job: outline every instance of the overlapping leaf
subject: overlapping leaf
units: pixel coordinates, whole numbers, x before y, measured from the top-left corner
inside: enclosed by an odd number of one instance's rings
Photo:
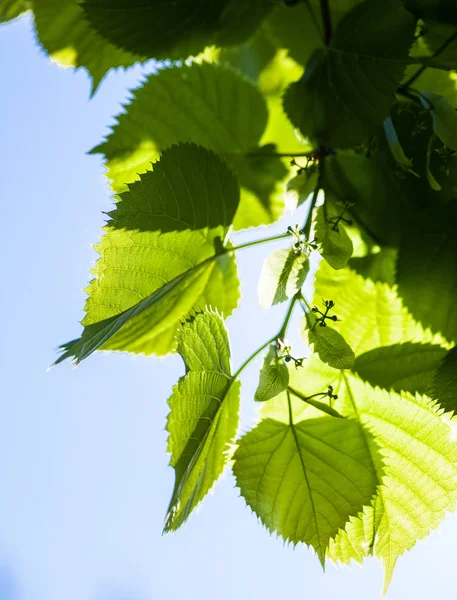
[[[217,155],[194,145],[184,144],[167,149],[153,169],[145,174],[120,195],[120,200],[112,212],[101,242],[97,247],[100,257],[94,270],[95,279],[89,284],[83,324],[85,328],[81,338],[63,347],[65,352],[59,361],[72,356],[78,362],[98,348],[146,353],[165,354],[174,349],[176,329],[181,318],[192,309],[204,308],[208,303],[229,315],[238,303],[238,281],[233,258],[226,255],[215,256],[215,242],[219,237],[219,245],[224,241],[238,205],[239,191],[233,174]]]
[[[133,98],[126,111],[117,117],[117,123],[106,141],[93,149],[93,153],[101,152],[105,155],[108,174],[115,190],[122,191],[127,183],[134,181],[139,173],[144,172],[161,151],[176,142],[193,142],[220,153],[236,173],[243,189],[242,202],[234,225],[239,228],[273,222],[283,211],[282,196],[277,185],[288,173],[279,158],[272,156],[275,147],[258,148],[259,143],[267,123],[268,113],[264,99],[254,85],[233,70],[216,64],[194,64],[190,66],[168,68],[148,77],[145,83],[133,93]]]
[[[172,454],[170,463],[175,469],[175,485],[165,524],[165,531],[175,530],[182,524],[211,488],[221,473],[226,463],[229,449],[237,430],[239,403],[239,383],[231,377],[229,340],[221,317],[216,313],[206,311],[190,318],[186,321],[178,335],[178,351],[186,364],[186,375],[177,383],[169,400],[170,412],[167,424],[169,434],[168,451]]]
[[[52,60],[65,67],[72,66],[76,68],[82,67],[86,69],[92,78],[92,93],[94,93],[103,78],[111,68],[128,67],[139,61],[145,61],[144,57],[124,51],[110,43],[99,35],[88,23],[78,0],[33,0],[33,6],[37,36],[39,41]]]
[[[357,357],[353,369],[360,377],[372,385],[397,391],[406,391],[413,394],[417,393],[424,394],[429,393],[435,373],[446,353],[445,349],[438,345],[406,342],[401,344],[395,344],[374,349]]]
[[[321,255],[333,269],[339,269],[344,268],[351,257],[353,253],[353,244],[345,229],[344,222],[340,221],[340,217],[345,211],[344,206],[339,208],[335,206],[331,199],[327,199],[324,204],[315,209],[313,217],[314,223],[313,233],[310,239],[317,239],[317,244]]]
[[[412,218],[403,237],[397,261],[397,272],[398,290],[406,305],[416,319],[436,332],[440,333],[450,341],[457,340],[457,305],[455,301],[457,293],[457,211],[455,203],[428,211]]]
[[[367,445],[374,454],[377,447],[370,441],[366,441],[372,436],[355,421],[330,417],[323,417],[309,420],[282,422],[267,418],[239,440],[233,471],[242,495],[248,504],[268,529],[294,544],[302,542],[314,548],[322,564],[324,564],[328,543],[346,523],[350,517],[358,514],[364,506],[370,503],[379,481]]]
[[[335,301],[334,314],[338,316],[338,321],[332,324],[343,336],[357,356],[372,349],[382,346],[411,341],[441,343],[439,336],[435,336],[418,323],[414,319],[404,306],[401,299],[395,289],[384,283],[375,283],[369,279],[364,278],[348,268],[336,271],[322,261],[316,274],[315,285],[315,304],[320,304],[322,298]]]
[[[401,81],[408,62],[408,52],[414,40],[415,19],[397,2],[391,1],[380,3],[375,0],[368,0],[351,11],[339,25],[328,48],[316,50],[310,59],[302,79],[290,87],[284,100],[285,109],[292,122],[304,136],[318,145],[334,148],[347,148],[363,143],[376,127],[381,125],[388,115],[397,88]],[[390,44],[384,43],[388,36]]]
[[[444,358],[434,378],[432,389],[432,394],[442,408],[447,412],[451,412],[455,414],[457,411],[457,349],[455,346]]]
[[[0,23],[6,22],[14,19],[18,17],[26,11],[30,9],[30,0],[3,0],[0,4]]]
[[[271,0],[253,0],[246,2],[239,0],[213,0],[209,3],[205,0],[174,0],[163,3],[163,0],[84,0],[83,5],[86,17],[98,33],[117,46],[131,52],[158,59],[168,58],[175,59],[183,59],[199,53],[206,46],[214,45],[218,46],[239,44],[248,39],[273,7]]]
[[[340,333],[324,323],[319,324],[313,315],[307,313],[303,322],[303,337],[314,353],[318,355],[321,361],[330,366],[336,369],[349,369],[353,367],[355,359],[354,353],[352,349]]]

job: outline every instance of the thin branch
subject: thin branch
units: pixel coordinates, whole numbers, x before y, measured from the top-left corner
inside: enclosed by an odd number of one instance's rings
[[[223,251],[216,255],[231,253],[242,249],[270,242],[290,237],[291,233],[285,233],[274,236],[262,238],[241,244],[237,246],[228,247],[224,247]]]
[[[324,32],[324,41],[325,45],[328,45],[331,39],[332,35],[332,28],[331,15],[329,3],[329,0],[320,0],[321,11],[321,15],[323,24]]]

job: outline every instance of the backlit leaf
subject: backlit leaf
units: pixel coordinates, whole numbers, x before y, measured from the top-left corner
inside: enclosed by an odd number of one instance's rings
[[[455,346],[444,358],[434,378],[432,394],[442,408],[447,412],[457,413],[457,349]]]
[[[302,287],[309,269],[309,260],[307,256],[301,252],[295,252],[294,248],[275,250],[267,257],[262,267],[258,285],[258,295],[261,308],[269,308],[273,305],[283,302],[292,297]]]
[[[238,188],[234,176],[216,154],[193,145],[185,144],[172,147],[163,154],[160,161],[122,194],[105,228],[105,234],[97,247],[100,257],[94,270],[95,279],[89,284],[83,324],[85,328],[81,338],[64,347],[65,352],[58,361],[73,356],[77,363],[99,348],[165,355],[174,349],[176,331],[180,319],[190,311],[205,307],[209,303],[229,315],[238,303],[238,282],[232,257],[224,256],[215,257],[215,239],[224,240],[238,205]]]
[[[237,430],[239,405],[239,382],[233,380],[230,373],[230,350],[228,338],[222,319],[214,312],[206,312],[187,319],[178,335],[178,351],[186,364],[186,374],[175,386],[169,400],[170,412],[166,427],[169,433],[168,450],[171,455],[170,465],[175,469],[175,485],[165,524],[165,531],[175,530],[183,523],[212,487],[221,473],[228,459],[229,449]]]
[[[287,366],[284,361],[284,358],[278,356],[276,348],[276,344],[271,344],[263,362],[260,373],[259,383],[254,396],[255,401],[262,402],[268,401],[287,389],[289,378],[289,374]]]
[[[317,239],[318,248],[321,255],[334,269],[340,269],[345,267],[353,252],[353,244],[347,233],[343,223],[339,218],[345,212],[344,207],[337,207],[331,201],[326,200],[324,204],[315,209],[314,214],[314,231],[310,239]]]

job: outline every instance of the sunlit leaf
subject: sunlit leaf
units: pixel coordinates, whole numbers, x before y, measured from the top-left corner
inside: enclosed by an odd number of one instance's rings
[[[346,523],[350,517],[358,514],[364,505],[369,504],[379,482],[366,444],[371,435],[354,420],[336,419],[332,417],[322,417],[304,421],[293,421],[286,423],[268,419],[263,421],[239,440],[233,470],[242,496],[269,531],[279,533],[285,540],[295,544],[302,542],[314,548],[322,564],[325,560],[328,543]],[[370,442],[374,453],[377,448]]]
[[[287,388],[289,380],[289,374],[287,366],[284,361],[284,358],[278,356],[276,344],[271,344],[263,362],[260,372],[259,383],[254,396],[255,401],[264,402],[269,400],[277,396]]]
[[[194,145],[184,144],[167,150],[153,169],[145,174],[120,195],[120,200],[112,211],[101,242],[97,247],[100,257],[93,272],[95,276],[87,290],[86,315],[82,323],[85,327],[81,338],[64,347],[65,352],[58,361],[73,356],[77,363],[99,348],[165,355],[174,349],[176,331],[180,319],[192,309],[204,308],[209,303],[229,315],[237,305],[239,292],[236,270],[232,264],[233,259],[227,256],[215,257],[215,239],[224,240],[238,205],[239,193],[235,177],[217,155]]]
[[[321,361],[330,366],[336,369],[349,369],[353,367],[355,359],[354,352],[340,333],[331,327],[325,324],[317,322],[313,315],[306,314],[303,324],[303,335],[305,340],[310,346],[313,352],[318,355]]]
[[[239,382],[233,380],[230,373],[230,350],[228,338],[222,319],[216,313],[206,312],[187,319],[178,335],[178,351],[186,364],[186,375],[177,383],[169,400],[170,412],[166,427],[169,433],[168,450],[171,455],[170,465],[175,469],[175,485],[165,524],[165,531],[175,530],[183,523],[212,487],[224,468],[229,454],[229,447],[237,431],[239,403]]]
[[[87,22],[80,4],[79,0],[33,0],[33,9],[38,40],[52,60],[65,67],[86,68],[92,78],[92,94],[96,90],[103,78],[110,69],[121,67],[128,67],[139,61],[145,61],[144,57],[126,52],[113,45],[99,35]]]
[[[437,345],[406,342],[401,344],[395,344],[374,349],[357,357],[353,369],[359,376],[373,386],[377,386],[398,391],[407,391],[413,394],[418,393],[422,394],[429,393],[434,375],[446,353],[445,349]]]
[[[430,110],[433,120],[434,129],[435,133],[445,145],[454,150],[457,150],[457,113],[455,108],[451,106],[447,99],[428,90],[424,90],[421,95],[421,100],[425,108]]]
[[[318,248],[321,255],[334,269],[339,269],[344,268],[351,257],[353,253],[353,245],[340,218],[345,212],[344,207],[337,207],[330,200],[326,200],[324,204],[315,209],[314,214],[314,229],[311,238],[317,239]]]
[[[280,159],[275,156],[275,148],[270,145],[259,149],[259,143],[267,124],[268,113],[265,101],[254,85],[232,69],[215,64],[194,64],[190,66],[167,68],[149,76],[142,86],[132,92],[132,101],[125,107],[126,111],[117,116],[117,122],[105,141],[90,152],[104,154],[109,177],[116,191],[121,191],[140,174],[146,171],[162,150],[177,142],[193,142],[221,154],[238,176],[242,190],[242,199],[239,212],[235,220],[235,228],[254,226],[275,221],[284,212],[282,194],[278,184],[285,176],[287,171]]]
[[[283,302],[290,298],[301,289],[309,269],[309,260],[307,256],[300,251],[296,252],[294,248],[275,250],[267,257],[262,267],[258,285],[258,295],[261,308],[269,308],[273,305]]]
[[[447,412],[451,412],[455,414],[457,411],[457,349],[455,346],[444,358],[437,372],[433,382],[432,394],[442,408]]]

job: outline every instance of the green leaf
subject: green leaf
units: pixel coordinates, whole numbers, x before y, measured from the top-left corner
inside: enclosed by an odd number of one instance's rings
[[[284,100],[285,110],[294,126],[307,138],[317,145],[333,148],[347,148],[363,143],[375,129],[383,123],[395,98],[395,92],[402,79],[406,67],[411,60],[407,56],[414,39],[415,20],[399,3],[368,0],[350,12],[337,28],[328,48],[316,50],[308,63],[302,79],[289,87]]]
[[[417,18],[437,20],[446,23],[453,23],[457,24],[457,7],[454,0],[404,0],[404,4],[405,8],[414,14]]]
[[[419,214],[410,221],[401,244],[397,264],[397,274],[398,290],[408,308],[416,319],[434,331],[439,332],[450,341],[457,341],[457,305],[455,300],[457,293],[457,211],[454,203]]]
[[[267,258],[262,267],[258,285],[258,297],[261,308],[267,308],[285,301],[299,291],[303,285],[309,269],[309,260],[307,256],[301,252],[297,254],[293,248],[273,251]]]
[[[334,325],[354,351],[357,356],[363,353],[378,347],[400,343],[407,341],[427,342],[441,344],[443,339],[434,335],[416,322],[409,312],[405,308],[395,288],[380,282],[375,283],[369,279],[364,278],[348,268],[336,271],[322,261],[316,274],[315,282],[314,303],[319,304],[322,298],[335,300],[334,312],[339,319]]]
[[[240,72],[247,77],[254,81],[258,80],[263,70],[269,65],[276,55],[277,49],[263,30],[259,30],[249,41],[240,46],[222,48],[217,59],[219,63],[229,65]]]
[[[353,367],[355,359],[354,352],[339,332],[326,325],[322,326],[316,322],[315,318],[307,313],[303,322],[303,326],[302,330],[305,341],[310,345],[313,352],[318,355],[321,361],[336,369],[349,369]]]
[[[18,17],[26,11],[30,9],[30,0],[2,0],[0,3],[0,24],[14,19]]]
[[[391,117],[388,117],[383,124],[384,130],[389,148],[393,156],[397,162],[399,164],[410,172],[415,173],[412,169],[412,161],[406,156],[397,134],[394,124]]]
[[[236,229],[274,222],[283,213],[283,201],[279,183],[285,176],[287,171],[280,159],[271,155],[275,148],[270,146],[259,148],[258,146],[267,124],[268,113],[265,101],[253,83],[244,78],[232,69],[215,64],[194,64],[188,66],[166,68],[148,77],[143,85],[132,93],[132,100],[124,112],[117,116],[117,121],[106,141],[92,149],[91,153],[103,153],[106,159],[107,175],[116,191],[123,191],[126,183],[130,183],[149,168],[150,162],[156,160],[158,153],[177,142],[193,142],[221,154],[237,175],[243,189],[240,209],[235,221]]]
[[[254,400],[258,402],[265,402],[275,397],[285,390],[286,390],[289,382],[289,372],[283,358],[279,357],[277,353],[276,344],[271,344],[267,353],[264,359],[260,374],[259,383],[255,393]]]
[[[457,347],[454,347],[444,358],[434,378],[432,396],[438,401],[441,408],[448,412],[457,413]]]
[[[379,252],[360,257],[352,257],[348,263],[348,266],[366,279],[371,279],[374,283],[378,282],[385,283],[392,287],[395,283],[395,279],[397,252],[394,249],[385,247]]]
[[[122,194],[105,229],[105,234],[97,247],[100,257],[93,272],[96,278],[89,284],[83,324],[85,328],[81,338],[64,347],[65,352],[58,362],[73,355],[78,363],[96,349],[123,350],[145,353],[166,354],[174,349],[176,332],[180,319],[190,311],[202,308],[209,304],[229,315],[237,305],[239,293],[235,266],[230,256],[214,254],[216,241],[224,241],[238,205],[239,193],[235,177],[217,155],[194,145],[185,144],[169,148],[162,156],[160,161]]]
[[[433,120],[434,132],[446,146],[457,151],[457,112],[444,97],[434,93],[428,90],[424,90],[421,94],[420,98],[424,107],[430,110]]]
[[[344,213],[344,207],[338,207],[330,200],[326,200],[323,205],[319,206],[314,212],[314,232],[311,236],[311,239],[317,239],[317,243],[320,254],[329,264],[334,269],[343,269],[353,254],[353,245],[342,222],[338,222],[340,215]]]
[[[121,67],[126,68],[139,61],[143,62],[145,58],[124,51],[113,45],[99,35],[87,22],[80,4],[79,0],[33,0],[33,7],[38,40],[53,61],[64,67],[86,68],[92,79],[92,94],[95,92],[103,78],[110,69]]]
[[[214,312],[205,312],[192,317],[186,321],[178,335],[178,351],[186,364],[186,374],[175,386],[169,400],[170,412],[166,427],[169,433],[168,450],[171,455],[170,465],[175,469],[175,485],[165,524],[165,531],[173,531],[183,524],[193,510],[206,495],[222,472],[229,456],[229,451],[237,430],[240,383],[232,378],[230,372],[230,346],[222,318]]]
[[[361,378],[372,385],[396,391],[406,391],[413,394],[417,393],[424,394],[428,393],[435,373],[446,353],[445,349],[437,345],[406,342],[401,344],[395,344],[374,349],[357,357],[353,369]]]
[[[330,543],[329,557],[336,561],[348,562],[352,559],[359,560],[372,552],[383,561],[385,569],[384,593],[386,592],[397,560],[406,550],[410,550],[418,540],[426,537],[432,529],[436,529],[448,511],[454,510],[457,497],[457,448],[452,438],[450,427],[427,397],[417,395],[414,397],[406,393],[397,394],[371,388],[351,376],[345,375],[338,390],[337,408],[344,414],[356,417],[373,435],[383,457],[384,476],[375,501],[371,508],[365,508],[362,517],[356,519]]]
[[[287,208],[292,211],[295,210],[304,203],[315,190],[318,184],[319,174],[317,170],[310,168],[306,169],[302,169],[300,173],[288,181],[285,194],[285,203]]]
[[[423,181],[408,173],[395,162],[385,141],[380,143],[380,148],[369,158],[355,153],[343,152],[334,157],[327,158],[322,180],[322,185],[327,197],[335,201],[354,203],[349,212],[365,232],[379,245],[397,246],[402,238],[405,223],[412,211],[417,211],[418,207],[427,207],[429,199],[424,190],[428,186]]]
[[[329,417],[322,417],[305,421],[283,423],[270,419],[264,420],[239,440],[233,470],[242,496],[270,532],[276,532],[288,542],[295,544],[302,542],[314,548],[322,564],[324,564],[328,543],[346,523],[350,517],[358,514],[364,505],[369,504],[378,484],[378,479],[373,467],[366,441],[370,434],[362,429],[356,421]]]
[[[98,33],[117,46],[131,52],[158,59],[183,59],[199,53],[206,46],[214,45],[219,46],[240,44],[251,36],[273,6],[270,0],[252,0],[248,3],[238,0],[213,0],[209,3],[204,0],[185,0],[166,2],[162,0],[84,0],[82,4],[88,20]]]

